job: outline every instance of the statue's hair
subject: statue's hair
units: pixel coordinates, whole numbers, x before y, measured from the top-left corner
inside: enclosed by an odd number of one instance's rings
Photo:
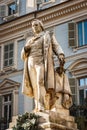
[[[43,23],[41,23],[43,22],[38,19],[35,19],[31,22],[33,23],[35,21],[39,22],[39,23],[41,27],[43,32],[45,30],[44,27]]]

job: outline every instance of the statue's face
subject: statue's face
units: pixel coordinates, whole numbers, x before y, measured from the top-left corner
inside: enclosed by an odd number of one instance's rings
[[[34,33],[37,34],[41,32],[42,30],[40,23],[37,21],[33,21],[32,24],[32,28]]]

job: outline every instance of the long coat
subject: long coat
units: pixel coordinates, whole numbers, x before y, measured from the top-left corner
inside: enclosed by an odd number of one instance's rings
[[[42,33],[36,37],[31,38],[29,41],[28,40],[25,46],[28,46],[26,45],[32,42],[32,41],[42,36],[43,36],[43,49],[42,47],[44,54],[43,52],[44,62],[44,69],[45,67],[44,76],[45,74],[44,78],[45,76],[44,82],[45,80],[45,85],[46,89],[50,88],[54,88],[54,69],[53,54],[53,50],[54,52],[58,57],[60,55],[58,54],[63,54],[63,52],[59,44],[56,40],[54,35],[51,36],[49,32],[47,31]],[[21,54],[21,56],[24,61],[24,71],[23,78],[22,91],[24,94],[30,97],[34,97],[33,90],[30,79],[29,75],[28,64],[28,60],[29,54],[25,53],[24,49],[23,47]]]

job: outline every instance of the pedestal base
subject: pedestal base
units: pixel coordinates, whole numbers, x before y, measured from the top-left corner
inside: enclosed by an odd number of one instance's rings
[[[38,130],[79,130],[77,128],[77,124],[75,122],[74,117],[67,115],[68,116],[62,115],[61,114],[57,112],[50,111],[48,112],[37,112],[36,114],[40,116],[39,121],[39,126]]]

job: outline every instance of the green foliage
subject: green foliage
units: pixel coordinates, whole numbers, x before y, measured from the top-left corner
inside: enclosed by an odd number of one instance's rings
[[[23,115],[18,117],[16,126],[13,127],[13,130],[38,130],[38,120],[39,116],[38,116],[33,113],[27,113],[23,114]]]
[[[70,109],[70,115],[75,117],[75,121],[77,124],[79,130],[87,130],[87,97],[85,100],[85,104],[83,105],[76,106],[74,103],[73,105]]]
[[[77,125],[79,130],[85,130],[85,119],[86,121],[85,117],[79,116],[81,117],[77,117],[75,118],[76,120]]]

